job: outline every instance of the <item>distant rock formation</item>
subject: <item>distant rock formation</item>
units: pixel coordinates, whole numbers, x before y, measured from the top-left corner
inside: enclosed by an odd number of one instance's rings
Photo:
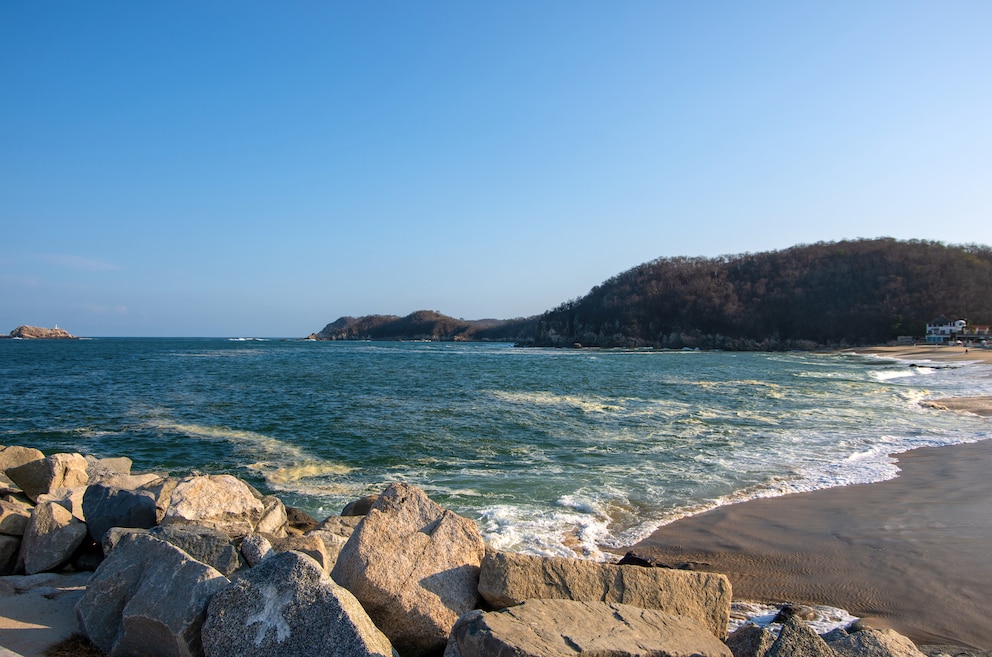
[[[25,325],[21,325],[9,333],[9,338],[38,339],[78,339],[77,337],[62,329],[57,326],[52,329]]]
[[[328,340],[404,340],[427,341],[472,341],[513,342],[532,341],[536,324],[536,318],[466,320],[453,318],[435,311],[421,310],[404,317],[392,315],[372,315],[360,317],[342,317],[325,327],[319,333],[313,334],[307,339]]]

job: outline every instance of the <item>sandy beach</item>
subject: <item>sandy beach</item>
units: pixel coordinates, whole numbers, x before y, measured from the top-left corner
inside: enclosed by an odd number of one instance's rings
[[[987,476],[992,457],[992,440],[978,443],[916,450],[899,455],[900,477],[889,481],[751,501],[720,508],[667,525],[632,549],[667,562],[699,561],[709,564],[706,569],[726,573],[733,583],[735,599],[774,602],[798,602],[841,607],[877,626],[888,626],[920,643],[945,643],[992,650],[992,477]],[[927,347],[885,347],[857,351],[900,358],[992,361],[992,350]],[[934,406],[992,416],[992,397],[934,400]]]

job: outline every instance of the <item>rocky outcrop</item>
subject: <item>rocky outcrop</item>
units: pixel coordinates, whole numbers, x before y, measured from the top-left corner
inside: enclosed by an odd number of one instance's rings
[[[696,622],[661,611],[644,609],[617,603],[562,600],[528,600],[519,605],[494,612],[473,611],[461,617],[455,625],[445,652],[445,657],[485,657],[503,655],[518,657],[572,657],[578,654],[587,654],[599,657],[627,657],[631,655],[663,655],[667,657],[733,657],[729,648]]]
[[[622,566],[556,557],[541,557],[490,551],[482,562],[479,591],[489,604],[496,608],[519,604],[528,599],[561,599],[616,602],[648,609],[656,609],[695,619],[720,639],[726,637],[731,603],[731,584],[724,575],[628,565]]]
[[[332,573],[333,579],[352,592],[402,655],[416,657],[443,649],[451,629],[457,618],[476,607],[479,570],[485,548],[477,528],[473,522],[444,509],[429,499],[423,491],[407,484],[392,484],[381,494],[340,552]]]
[[[230,582],[213,568],[194,560],[182,550],[149,535],[131,534],[123,538],[96,571],[76,609],[80,626],[87,637],[98,647],[112,657],[139,654],[153,656],[189,656],[203,654],[200,632],[210,598]]]
[[[8,337],[12,338],[31,339],[77,339],[76,337],[63,329],[56,327],[52,329],[25,325],[22,325],[11,331]]]
[[[349,592],[329,579],[312,559],[300,553],[289,551],[268,558],[212,597],[202,631],[203,646],[206,657],[227,657],[234,654],[243,657],[265,657],[276,655],[288,657],[347,656],[392,657],[393,651],[388,639],[372,622],[363,608]]]

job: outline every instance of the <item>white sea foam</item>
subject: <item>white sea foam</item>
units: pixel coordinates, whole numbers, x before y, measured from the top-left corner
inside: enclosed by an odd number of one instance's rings
[[[543,406],[568,407],[588,413],[612,412],[622,410],[622,406],[599,399],[591,399],[573,395],[562,395],[545,391],[539,392],[526,392],[493,390],[488,393],[501,401],[528,406]]]
[[[889,381],[897,379],[916,376],[917,372],[909,369],[903,370],[886,370],[872,371],[869,373],[872,378],[879,381]]]

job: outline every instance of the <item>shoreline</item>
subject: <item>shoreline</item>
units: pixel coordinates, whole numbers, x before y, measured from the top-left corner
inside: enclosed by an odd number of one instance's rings
[[[775,603],[790,602],[836,606],[864,619],[869,625],[894,629],[919,644],[953,644],[992,651],[992,519],[992,479],[986,473],[992,459],[992,439],[973,443],[921,448],[895,455],[901,472],[895,479],[752,500],[720,507],[666,525],[629,549],[665,562],[701,562],[699,569],[725,573],[733,583],[735,600]],[[926,346],[847,350],[843,353],[869,354],[900,359],[974,361],[992,365],[992,350]],[[927,400],[926,405],[952,412],[968,412],[992,418],[992,396]]]

